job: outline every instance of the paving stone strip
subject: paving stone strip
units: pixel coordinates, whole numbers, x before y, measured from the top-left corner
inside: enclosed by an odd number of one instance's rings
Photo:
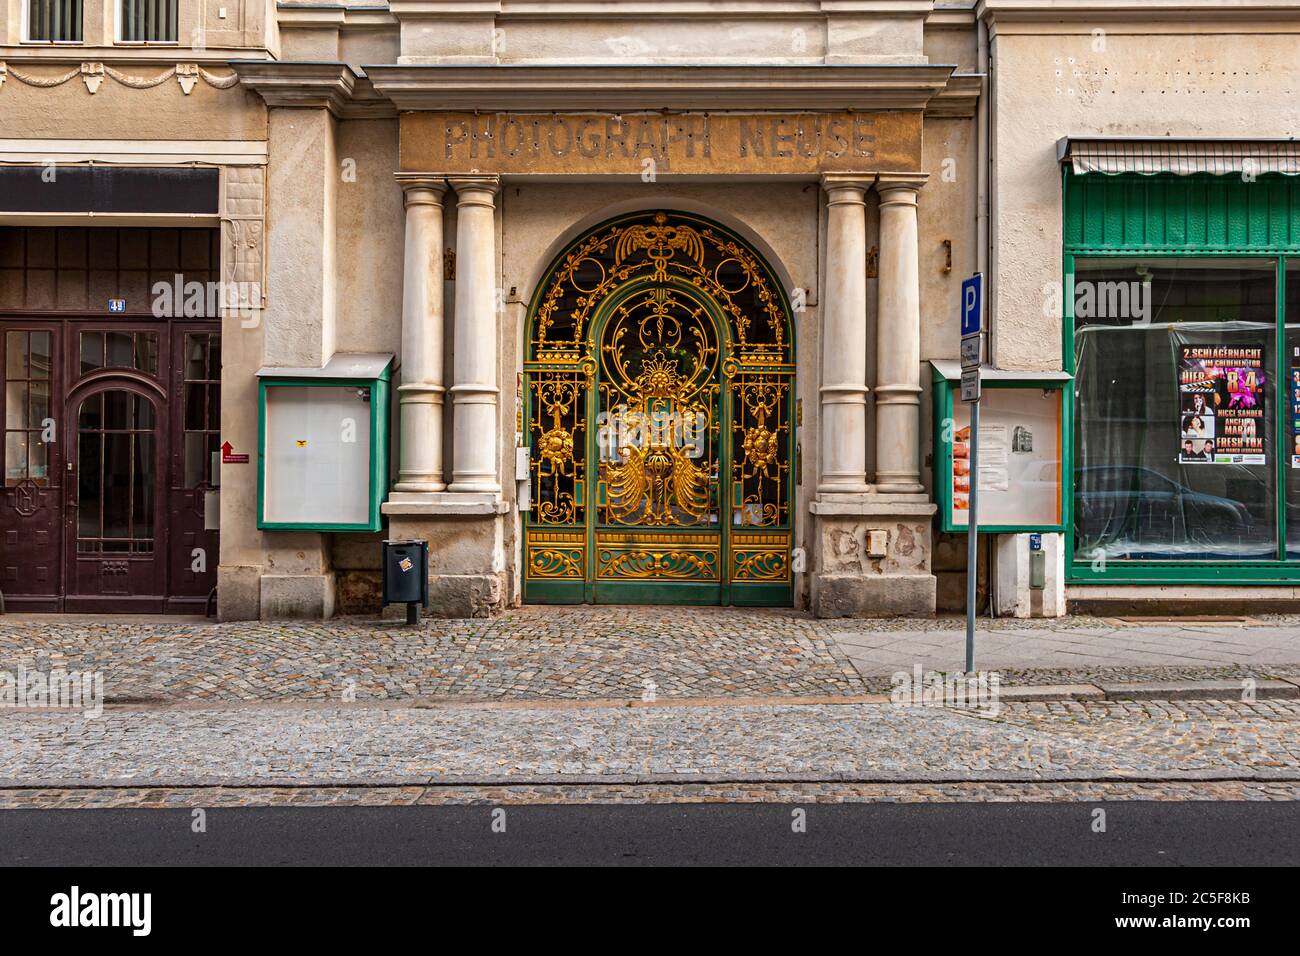
[[[548,708],[390,708],[362,707],[115,710],[94,719],[54,711],[7,714],[0,743],[0,787],[332,786],[354,784],[395,786],[790,782],[957,782],[1300,780],[1300,700],[1262,699],[1252,702],[1216,700],[1007,702],[994,714],[948,708],[876,704]]]
[[[1045,784],[1021,783],[953,783],[934,785],[835,783],[742,784],[566,785],[471,787],[394,787],[128,788],[0,790],[0,809],[223,809],[287,806],[371,807],[457,805],[537,805],[753,803],[898,803],[1168,801],[1300,801],[1300,783],[1243,781],[1224,781],[1212,783],[1159,782],[1155,783],[1068,782]]]
[[[524,607],[490,620],[427,620],[416,628],[359,617],[323,622],[212,622],[55,615],[0,615],[0,671],[61,669],[102,674],[107,702],[149,704],[240,701],[449,700],[459,701],[738,698],[828,698],[889,692],[892,674],[915,667],[953,671],[963,662],[961,619],[818,620],[790,609],[631,607]],[[981,620],[977,664],[1001,673],[1004,686],[1152,681],[1300,679],[1300,616],[1269,616],[1247,623],[1124,624],[1111,619],[1074,617],[1051,621]]]

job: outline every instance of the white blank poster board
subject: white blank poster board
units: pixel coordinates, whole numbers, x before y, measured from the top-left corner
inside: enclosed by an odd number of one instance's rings
[[[1061,391],[1032,388],[992,388],[985,386],[982,397],[979,457],[979,522],[981,526],[1055,526],[1061,524],[1061,441]],[[966,526],[969,512],[959,504],[968,497],[971,481],[968,461],[954,455],[952,524]],[[969,404],[954,401],[955,451],[960,449],[969,432]]]
[[[277,523],[328,524],[355,524],[368,522],[371,496],[370,409],[367,390],[353,386],[272,387],[266,389],[265,485],[263,521]]]

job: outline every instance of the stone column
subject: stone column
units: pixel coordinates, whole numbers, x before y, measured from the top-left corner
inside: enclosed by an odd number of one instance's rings
[[[926,178],[924,174],[880,174],[876,187],[880,197],[880,241],[878,306],[876,406],[876,490],[881,493],[919,494],[925,491],[920,479],[919,455],[920,425],[920,329],[917,195]]]
[[[865,192],[871,185],[873,176],[837,174],[823,177],[828,210],[826,280],[822,337],[821,414],[821,473],[818,494],[863,494],[871,490],[866,480],[866,399],[867,393]]]
[[[498,176],[452,177],[449,182],[457,193],[457,256],[454,329],[455,346],[452,393],[454,405],[453,472],[449,492],[499,495],[501,490],[497,472],[497,338],[495,219],[495,196],[499,187]]]
[[[447,187],[444,180],[423,174],[397,173],[397,178],[403,189],[406,214],[403,283],[401,381],[398,387],[400,422],[399,476],[393,491],[410,495],[444,491],[442,452],[444,386],[443,381],[443,197]]]

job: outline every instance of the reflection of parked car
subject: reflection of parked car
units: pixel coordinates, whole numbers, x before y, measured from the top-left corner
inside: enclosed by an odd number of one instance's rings
[[[1202,543],[1207,545],[1228,544],[1250,532],[1253,522],[1250,511],[1240,502],[1192,490],[1151,469],[1133,466],[1091,466],[1076,470],[1077,533],[1088,540],[1126,539],[1140,545]]]

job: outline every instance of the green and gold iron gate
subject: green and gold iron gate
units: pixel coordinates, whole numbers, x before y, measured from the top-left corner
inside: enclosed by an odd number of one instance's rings
[[[535,294],[530,311],[524,411],[530,451],[530,503],[525,530],[525,600],[544,603],[649,603],[790,605],[792,597],[790,562],[795,461],[793,344],[789,308],[771,270],[747,244],[713,222],[684,213],[639,213],[607,222],[571,245],[557,260]]]

